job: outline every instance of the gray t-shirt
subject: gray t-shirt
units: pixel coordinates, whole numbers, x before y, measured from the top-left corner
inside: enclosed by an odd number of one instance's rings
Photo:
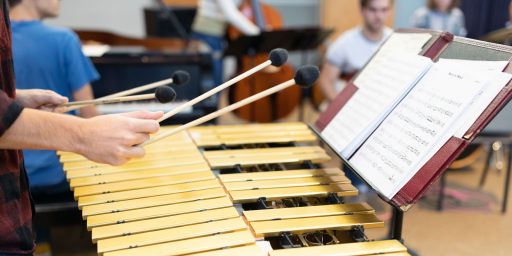
[[[373,41],[364,36],[363,31],[361,27],[357,27],[347,31],[337,38],[328,48],[326,56],[326,60],[331,64],[339,68],[343,74],[350,74],[359,71],[369,60],[382,44],[392,33],[392,29],[386,27],[384,30],[384,35],[382,39],[378,41]]]

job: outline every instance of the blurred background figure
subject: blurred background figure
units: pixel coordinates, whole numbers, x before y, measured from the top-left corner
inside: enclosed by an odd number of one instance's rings
[[[198,3],[198,9],[192,27],[192,39],[200,40],[208,45],[212,52],[213,63],[212,69],[215,85],[220,85],[223,81],[223,51],[226,47],[225,38],[227,28],[230,24],[246,35],[259,35],[260,29],[243,14],[238,7],[242,2],[238,0],[200,0]]]
[[[360,0],[360,10],[363,21],[361,25],[345,32],[334,41],[328,48],[322,68],[319,82],[326,98],[327,102],[332,101],[343,87],[339,80],[340,76],[344,76],[347,81],[360,70],[392,32],[392,29],[384,24],[389,17],[391,9],[393,6],[393,0]]]
[[[464,13],[458,8],[459,4],[459,0],[428,0],[426,6],[416,10],[413,17],[412,26],[416,28],[430,29],[449,32],[457,36],[467,36]]]
[[[392,32],[392,29],[386,26],[385,23],[388,18],[394,2],[393,0],[360,0],[360,9],[363,20],[362,24],[345,32],[334,41],[329,47],[326,54],[324,63],[322,65],[321,74],[319,82],[324,93],[326,100],[325,105],[333,100],[343,88],[344,84],[340,79],[349,80],[362,68]],[[348,170],[347,175],[355,186],[357,186],[361,194],[365,194],[368,190],[367,186],[363,183]],[[319,108],[325,108],[324,105]]]

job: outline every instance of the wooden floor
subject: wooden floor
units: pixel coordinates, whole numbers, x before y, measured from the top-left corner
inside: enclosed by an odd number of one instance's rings
[[[438,212],[422,205],[415,206],[405,215],[405,219],[403,235],[407,246],[419,255],[430,256],[447,255],[454,256],[487,255],[500,256],[511,255],[512,247],[510,240],[512,236],[512,197],[510,197],[510,210],[506,215],[502,215],[497,208],[487,212],[467,211],[458,211],[450,210]],[[89,243],[91,235],[79,228],[65,228],[61,227],[53,230],[52,234],[55,241],[66,241],[53,250],[55,255],[77,256],[96,255],[93,248]],[[479,162],[469,170],[449,173],[448,182],[453,182],[476,188],[481,172],[483,161]],[[505,172],[499,174],[496,170],[491,170],[487,183],[483,190],[494,194],[500,201],[501,198]],[[219,124],[234,124],[242,122],[230,114],[219,119]],[[386,233],[383,228],[378,231],[369,231],[370,238],[381,240],[385,238]],[[318,115],[310,107],[306,107],[306,122],[313,122]],[[284,121],[297,121],[297,112],[292,115]],[[340,163],[334,160],[329,163],[329,167],[337,167]],[[386,215],[381,211],[382,216]]]

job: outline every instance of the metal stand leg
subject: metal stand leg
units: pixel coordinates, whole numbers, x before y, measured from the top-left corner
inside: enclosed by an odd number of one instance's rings
[[[305,114],[305,104],[306,96],[309,95],[310,92],[305,88],[301,88],[301,92],[299,106],[299,114],[298,118],[300,122],[304,122]],[[302,65],[304,65],[308,63],[308,56],[306,52],[304,51],[301,55],[301,59]]]
[[[509,192],[509,188],[511,175],[512,169],[512,165],[511,161],[512,157],[512,144],[509,144],[508,161],[507,171],[505,181],[505,186],[504,190],[502,206],[502,210],[501,210],[503,214],[506,213],[507,209],[508,200]]]
[[[490,163],[492,158],[493,153],[493,149],[491,145],[488,149],[487,155],[484,168],[483,167],[483,172],[481,177],[480,180],[479,187],[482,188],[485,183],[490,167]]]
[[[443,210],[443,206],[445,197],[445,193],[446,179],[446,173],[443,173],[440,180],[440,189],[439,193],[437,209],[438,211],[442,211]]]
[[[392,205],[393,214],[390,229],[389,235],[390,239],[393,239],[399,241],[403,244],[404,240],[402,236],[403,222],[404,216],[404,212]],[[420,255],[413,250],[409,248],[408,249],[408,253],[413,256],[417,256]]]
[[[398,208],[394,206],[392,206],[392,219],[390,224],[389,235],[390,239],[394,239],[400,241],[402,241],[402,230],[404,213]]]
[[[300,97],[298,118],[300,122],[302,122],[304,121],[305,105],[305,100],[306,90],[305,88],[301,88],[301,93]]]

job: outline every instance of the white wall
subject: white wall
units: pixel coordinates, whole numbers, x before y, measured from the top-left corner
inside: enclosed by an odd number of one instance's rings
[[[50,24],[80,29],[88,29],[105,30],[130,36],[141,37],[145,36],[143,8],[152,5],[153,0],[70,0],[66,1],[61,1],[61,14],[57,19],[53,19],[46,21]]]
[[[153,4],[154,0],[69,0],[65,1],[61,1],[62,6],[60,18],[48,20],[48,23],[61,26],[84,29],[109,30],[118,33],[138,37],[144,37],[145,35],[143,8]],[[319,0],[265,0],[265,2],[275,5],[282,11],[285,18],[285,22],[287,26],[306,25],[315,25],[319,23],[318,8]],[[425,0],[396,0],[396,8],[395,27],[410,27],[411,16],[415,9],[425,4]]]
[[[47,20],[49,24],[80,29],[88,29],[105,30],[131,36],[144,37],[145,33],[143,8],[153,5],[154,0],[69,0],[65,1],[61,1],[61,15],[56,19]],[[265,0],[265,2],[277,6],[283,13],[285,20],[285,25],[290,26],[310,26],[319,24],[319,0]]]

